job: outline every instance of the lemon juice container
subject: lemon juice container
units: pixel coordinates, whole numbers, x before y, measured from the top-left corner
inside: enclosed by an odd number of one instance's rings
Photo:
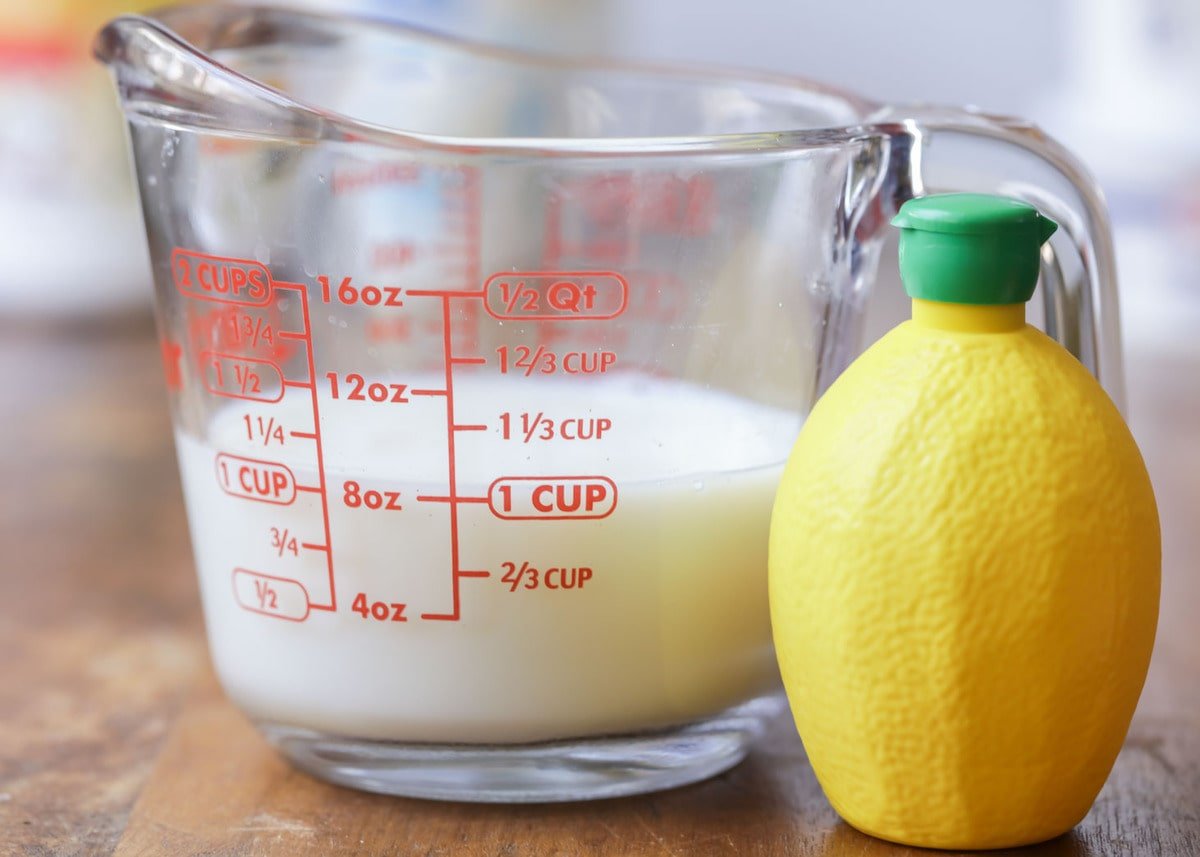
[[[1116,407],[1085,368],[1054,341],[1025,323],[1025,306],[1036,286],[1040,246],[1057,227],[1030,205],[1003,197],[957,194],[911,200],[892,222],[901,228],[900,269],[914,313],[856,360],[816,404],[791,454],[776,501],[770,536],[770,603],[778,657],[795,720],[817,777],[834,807],[850,825],[884,839],[924,847],[977,849],[1019,846],[1059,836],[1083,819],[1111,770],[1141,692],[1153,644],[1159,603],[1160,539],[1155,501],[1142,458]]]

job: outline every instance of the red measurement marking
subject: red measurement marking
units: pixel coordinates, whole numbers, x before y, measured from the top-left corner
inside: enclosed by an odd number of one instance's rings
[[[222,489],[231,496],[278,505],[289,505],[294,502],[298,488],[294,475],[288,467],[280,463],[237,456],[226,453],[219,453],[215,460],[217,480]]]
[[[501,438],[505,440],[519,439],[528,444],[537,441],[552,441],[556,440],[575,441],[603,440],[604,436],[613,429],[613,419],[602,417],[580,418],[550,418],[540,411],[535,414],[528,412],[518,413],[510,412],[501,413],[499,418]]]
[[[445,383],[448,477],[449,495],[438,500],[449,504],[452,586],[452,610],[448,613],[421,613],[421,619],[433,621],[459,621],[461,617],[460,579],[484,577],[491,573],[475,570],[465,570],[460,567],[458,506],[460,502],[478,502],[481,498],[460,498],[457,493],[456,432],[467,430],[486,430],[486,426],[460,426],[455,421],[453,370],[455,363],[465,360],[453,358],[450,305],[452,295],[442,294],[443,313],[443,344]],[[425,498],[428,502],[434,498]]]
[[[500,581],[508,585],[510,592],[516,592],[520,589],[529,590],[546,589],[551,591],[582,589],[595,574],[591,567],[551,567],[542,571],[525,561],[518,566],[515,562],[502,562],[501,567],[504,571]]]
[[[308,618],[310,607],[307,591],[302,584],[295,580],[237,568],[232,573],[233,590],[235,599],[239,606],[251,612],[295,622],[301,622]]]
[[[479,298],[484,296],[485,292],[482,290],[409,290],[405,293],[411,297],[466,298]]]
[[[161,343],[161,353],[164,369],[166,384],[169,390],[178,391],[183,388],[183,378],[180,363],[182,355],[182,347],[177,343],[165,337]]]
[[[544,261],[547,266],[558,265],[568,258],[587,258],[594,264],[607,260],[631,259],[637,257],[641,235],[657,233],[689,238],[712,234],[718,212],[716,188],[712,176],[702,173],[683,178],[675,173],[642,173],[622,172],[596,175],[564,181],[555,189],[545,205]]]
[[[415,247],[410,241],[398,240],[385,243],[380,243],[371,247],[372,269],[377,270],[384,268],[400,268],[411,264],[415,256]]]
[[[491,572],[477,569],[462,569],[460,563],[458,506],[460,502],[484,502],[485,498],[458,497],[456,469],[456,432],[463,430],[485,430],[486,426],[458,426],[455,420],[453,370],[456,365],[484,365],[489,361],[481,356],[455,357],[453,347],[454,325],[451,315],[451,300],[474,299],[461,308],[460,333],[463,337],[462,346],[469,353],[477,351],[477,319],[479,315],[479,299],[485,296],[485,290],[475,288],[479,281],[478,263],[480,246],[480,206],[478,173],[475,168],[465,167],[461,169],[462,185],[459,189],[448,188],[455,203],[462,211],[443,211],[443,218],[448,223],[453,223],[462,233],[463,265],[444,265],[446,276],[455,277],[461,274],[463,288],[459,290],[420,290],[407,292],[409,297],[427,296],[442,298],[442,330],[445,382],[447,447],[449,495],[435,500],[449,504],[452,586],[452,606],[449,612],[422,613],[420,618],[431,621],[459,621],[461,617],[461,580],[465,578],[487,578]],[[428,391],[433,395],[443,395],[438,391]]]
[[[408,385],[396,383],[370,382],[360,374],[352,373],[342,376],[335,372],[330,372],[325,375],[330,387],[331,398],[336,399],[344,398],[351,401],[382,403],[409,403]]]
[[[450,320],[450,297],[442,297],[443,343],[445,362],[446,418],[448,461],[449,509],[452,585],[452,610],[450,614],[422,614],[423,619],[451,621],[457,621],[460,615],[459,570],[458,508],[456,501],[457,490],[454,418],[452,346]]]
[[[409,163],[383,163],[360,169],[335,169],[332,180],[331,191],[334,196],[386,185],[409,184],[417,182],[421,176],[421,168],[419,164]]]
[[[448,503],[452,502],[463,503],[475,503],[484,504],[488,502],[488,497],[468,497],[458,496],[454,497],[439,495],[417,495],[417,502],[431,502]]]
[[[281,365],[293,355],[294,349],[288,337],[280,336],[276,329],[282,324],[282,314],[277,304],[273,303],[263,307],[249,307],[221,302],[205,302],[195,301],[184,307],[187,320],[188,336],[197,347],[224,353],[271,360]]]
[[[202,352],[200,356],[203,382],[208,392],[224,397],[271,403],[281,401],[283,394],[284,379],[282,371],[278,365],[270,361],[213,352]]]
[[[278,557],[283,558],[288,551],[294,556],[298,556],[299,546],[297,538],[292,535],[289,528],[270,527],[270,544],[275,550]]]
[[[637,221],[639,228],[650,228],[669,234],[694,236],[710,234],[714,225],[716,213],[716,195],[713,181],[708,175],[698,174],[685,179],[674,175],[662,176],[651,188],[651,193],[640,193],[637,198]]]
[[[366,594],[360,592],[354,598],[351,604],[350,610],[358,614],[364,619],[371,619],[377,621],[407,622],[408,618],[405,614],[407,604],[398,602],[368,601]]]
[[[403,511],[403,507],[400,501],[401,491],[366,489],[358,482],[354,480],[347,480],[343,486],[343,502],[346,507],[355,509],[362,508],[371,511]]]
[[[355,286],[351,277],[343,277],[339,286],[335,290],[328,276],[323,275],[316,278],[319,287],[322,301],[327,304],[336,302],[349,307],[360,303],[372,307],[382,307],[399,308],[405,306],[402,297],[403,291],[400,287],[388,286],[365,285],[360,287]]]
[[[274,442],[281,446],[285,445],[285,434],[283,426],[275,421],[275,417],[266,417],[247,413],[242,415],[242,422],[245,427],[247,440],[252,443],[261,442],[262,446],[268,447]]]
[[[411,336],[412,330],[411,320],[406,318],[372,318],[367,321],[365,329],[365,335],[368,340],[374,342],[381,342],[393,340],[400,341],[406,340]]]
[[[329,518],[329,508],[320,424],[317,391],[314,383],[311,389],[311,407],[315,454],[320,492],[324,543],[329,549],[325,551],[329,594],[329,605],[312,605],[313,609],[336,611],[337,602],[335,585],[331,533]],[[311,336],[312,330],[307,289],[302,285],[288,283],[287,287],[296,288],[300,293],[300,301],[304,331],[308,346],[306,350],[307,357],[308,379],[315,382],[316,376]]]
[[[535,348],[523,345],[511,346],[501,346],[496,349],[499,371],[503,374],[520,373],[529,378],[534,374],[549,375],[557,374],[576,375],[606,374],[617,362],[616,352],[605,350],[555,352],[542,343]]]
[[[263,265],[253,260],[222,257],[177,247],[171,252],[171,267],[175,285],[182,294],[197,299],[251,306],[263,306],[270,302],[272,295],[272,280],[269,270]]]
[[[545,420],[543,412],[539,411],[531,420],[528,414],[523,414],[524,426],[524,439],[525,443],[529,443],[538,433],[539,428],[544,424],[548,428],[549,437],[553,437],[553,421]],[[543,434],[547,434],[544,430]]]
[[[604,476],[522,476],[498,478],[489,487],[487,501],[493,515],[499,518],[511,520],[539,520],[602,519],[612,514],[616,507],[618,491],[614,480]]]
[[[628,301],[628,284],[622,275],[609,271],[543,271],[539,272],[506,272],[494,274],[486,280],[484,287],[484,305],[488,313],[498,319],[551,320],[557,321],[580,320],[604,320],[617,317],[625,311]]]
[[[207,154],[224,156],[243,153],[253,150],[256,145],[254,141],[206,136],[200,142],[201,151]]]
[[[278,321],[279,312],[275,307],[259,308],[241,308],[237,306],[222,306],[197,319],[196,335],[211,337],[211,343],[222,349],[240,353],[256,350],[265,345],[268,356],[273,356],[276,350],[275,327],[271,317]]]

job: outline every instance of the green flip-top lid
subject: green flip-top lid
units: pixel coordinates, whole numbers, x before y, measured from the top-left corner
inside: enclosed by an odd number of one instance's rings
[[[1035,289],[1039,267],[1040,246],[1057,230],[1057,224],[1023,201],[1000,196],[976,194],[944,194],[912,199],[905,203],[891,223],[902,230],[899,245],[899,267],[906,291],[911,298],[950,303],[985,305],[1014,304],[1029,301]]]

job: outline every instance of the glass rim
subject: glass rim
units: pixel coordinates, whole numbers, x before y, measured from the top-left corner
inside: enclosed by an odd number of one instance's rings
[[[276,138],[304,142],[367,142],[395,148],[443,150],[463,155],[593,156],[718,153],[728,155],[747,155],[832,147],[887,133],[871,123],[872,115],[884,109],[882,105],[838,88],[796,77],[758,71],[687,64],[663,64],[589,58],[576,59],[487,44],[412,25],[366,17],[257,6],[205,5],[176,5],[144,15],[124,15],[111,20],[96,38],[94,54],[121,79],[123,70],[138,70],[142,83],[173,71],[180,78],[179,65],[168,62],[171,57],[199,69],[201,82],[219,81],[272,108],[306,118],[317,133],[279,133]],[[853,124],[701,135],[594,137],[479,137],[410,131],[360,119],[298,98],[219,61],[212,52],[259,46],[271,42],[237,42],[254,35],[255,27],[272,21],[279,25],[291,24],[334,34],[364,29],[406,40],[431,43],[525,67],[639,75],[651,80],[748,87],[764,87],[825,101],[858,118]],[[122,92],[122,108],[128,114],[184,129],[253,138],[261,135],[224,127],[218,117],[204,123],[142,86],[143,99],[131,100]],[[138,38],[151,41],[139,63],[130,60],[127,49]],[[193,41],[196,30],[218,35],[216,41],[201,48]],[[220,96],[196,88],[197,99],[220,101]]]

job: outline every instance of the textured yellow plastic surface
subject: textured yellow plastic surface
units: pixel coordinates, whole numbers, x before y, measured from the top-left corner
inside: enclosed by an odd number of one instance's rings
[[[1111,770],[1143,685],[1158,619],[1160,540],[1155,498],[1140,454],[1118,411],[1086,369],[1047,336],[1023,324],[1023,307],[965,307],[915,302],[914,319],[893,330],[857,360],[818,402],[793,451],[777,497],[770,539],[770,599],[775,641],[790,704],[815,772],[834,808],[854,827],[884,839],[927,847],[976,849],[1024,845],[1060,835],[1082,820]]]

